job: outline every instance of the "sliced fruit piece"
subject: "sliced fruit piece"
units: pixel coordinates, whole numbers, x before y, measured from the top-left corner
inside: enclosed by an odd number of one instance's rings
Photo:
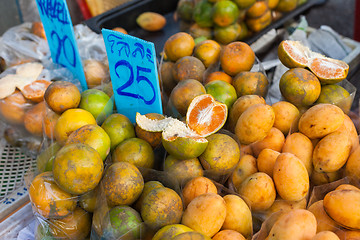
[[[208,144],[206,138],[200,136],[196,133],[186,126],[186,124],[178,120],[174,119],[172,122],[171,120],[162,134],[162,143],[166,151],[173,156],[178,159],[188,159],[197,157],[201,155],[205,150]]]
[[[137,137],[146,141],[154,148],[158,147],[161,143],[161,132],[152,132],[141,129],[137,124],[135,127],[135,132]],[[147,113],[146,116],[147,117],[151,119],[156,119],[160,120],[165,118],[165,116],[161,114],[157,113]]]
[[[226,104],[221,103],[215,100],[213,96],[209,94],[205,94],[195,97],[189,106],[186,116],[186,122],[190,129],[191,129],[201,136],[205,137],[218,131],[225,123],[227,118],[228,110]]]
[[[317,76],[322,84],[332,84],[337,83],[345,79],[347,76],[349,68],[348,64],[340,60],[338,60],[330,58],[322,57],[312,58],[308,65],[309,69]]]
[[[278,57],[282,64],[289,68],[306,67],[308,64],[309,58],[311,54],[311,50],[300,42],[298,41],[284,40],[279,44],[278,51]]]
[[[138,126],[144,130],[155,132],[162,132],[162,143],[166,151],[173,156],[178,159],[188,159],[197,157],[202,154],[206,147],[208,142],[205,138],[199,135],[194,131],[189,128],[185,123],[180,121],[180,120],[169,117],[161,120],[153,120],[148,118],[144,115],[137,113],[136,118],[136,122]]]
[[[163,119],[152,119],[145,115],[143,115],[137,112],[136,115],[136,123],[139,128],[143,130],[145,130],[149,132],[160,132],[164,131],[167,126],[168,126],[169,122],[177,120],[171,117],[167,117]]]
[[[44,100],[44,95],[47,88],[51,83],[51,81],[43,80],[37,80],[23,87],[23,89],[21,89],[21,91],[25,98],[35,102],[40,102]]]

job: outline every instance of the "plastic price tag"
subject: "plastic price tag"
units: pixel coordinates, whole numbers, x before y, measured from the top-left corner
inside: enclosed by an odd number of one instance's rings
[[[154,44],[132,36],[111,30],[103,29],[102,32],[106,48],[109,64],[110,75],[114,92],[115,102],[118,113],[125,114],[134,124],[136,112],[143,114],[154,112],[162,114],[162,107],[160,89],[158,77]]]
[[[87,85],[84,72],[75,37],[72,23],[67,5],[65,0],[36,0],[37,5],[42,23],[43,25],[53,61],[69,69],[80,81],[83,90],[87,90]]]

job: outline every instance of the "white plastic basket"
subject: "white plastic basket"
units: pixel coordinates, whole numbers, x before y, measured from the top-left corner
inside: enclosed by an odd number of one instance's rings
[[[0,222],[10,214],[25,204],[29,201],[28,193],[27,189],[24,184],[24,176],[27,171],[36,165],[36,160],[34,157],[30,157],[26,155],[18,148],[12,146],[6,143],[5,139],[1,139],[0,142]]]

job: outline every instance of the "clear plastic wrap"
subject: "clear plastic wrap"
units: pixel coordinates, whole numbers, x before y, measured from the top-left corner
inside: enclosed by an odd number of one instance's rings
[[[42,61],[50,57],[50,52],[46,40],[32,33],[32,23],[27,22],[9,29],[4,33],[0,39],[0,56],[5,60],[6,66],[10,66],[18,64],[22,62],[37,61]]]

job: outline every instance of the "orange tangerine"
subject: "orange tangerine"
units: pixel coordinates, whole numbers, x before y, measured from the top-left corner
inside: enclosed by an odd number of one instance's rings
[[[193,56],[186,56],[177,60],[174,65],[172,69],[172,74],[175,80],[179,82],[184,80],[191,79],[195,79],[201,82],[203,78],[204,71],[206,70],[205,66],[202,61],[198,58]]]
[[[265,1],[257,1],[247,10],[246,15],[247,18],[257,18],[262,16],[268,9],[268,7]]]
[[[55,183],[53,174],[50,170],[49,172],[44,172],[35,177],[32,182],[29,189],[29,194],[34,210],[42,216],[46,218],[59,218],[64,217],[72,212],[76,208],[76,204],[77,200],[73,195],[63,190]]]
[[[271,11],[269,10],[267,10],[264,14],[259,17],[255,18],[250,18],[246,19],[246,23],[249,29],[255,32],[259,32],[260,31],[266,27],[271,24],[272,20]]]
[[[321,90],[321,85],[317,77],[310,71],[303,68],[292,68],[285,72],[280,79],[279,86],[281,93],[286,100],[298,107],[303,106],[309,106],[315,102],[318,98],[320,94]]]
[[[268,89],[269,82],[265,74],[261,72],[257,72],[243,71],[236,75],[233,79],[233,85],[235,89],[238,96],[251,95],[258,95],[264,97],[266,96]]]
[[[124,28],[120,27],[116,27],[111,30],[120,32],[124,34],[128,34],[128,33]]]
[[[241,31],[241,27],[239,23],[236,22],[232,24],[224,27],[216,26],[214,28],[214,39],[218,42],[222,44],[227,44],[236,40],[238,37]]]
[[[170,60],[175,62],[177,60],[182,57],[186,56],[190,56],[193,52],[194,46],[195,48],[195,43],[193,38],[190,34],[183,32],[178,32],[167,39],[164,45],[164,50],[166,55]]]
[[[279,1],[275,9],[276,11],[283,12],[289,12],[293,10],[297,7],[297,4],[298,0],[279,0]]]
[[[213,64],[217,62],[218,62],[220,56],[221,48],[221,47],[216,41],[212,40],[205,40],[197,45],[195,48],[194,52],[194,56],[201,60],[205,66],[206,67],[208,67]]]
[[[79,128],[88,124],[96,124],[96,120],[95,119],[91,113],[85,110],[77,108],[73,109],[69,109],[62,113],[60,117],[57,119],[54,130],[54,135],[56,139],[60,144],[64,145],[68,138],[71,133]]]
[[[277,4],[278,6],[279,0],[266,0],[266,2],[268,6],[269,9],[273,9],[276,8]]]
[[[220,71],[216,71],[209,74],[204,81],[204,84],[206,84],[213,81],[220,80],[227,82],[231,84],[232,84],[232,77],[225,73],[225,72]]]
[[[234,0],[234,1],[240,9],[245,9],[251,7],[252,5],[256,3],[256,0]]]
[[[230,76],[234,76],[238,73],[242,71],[250,71],[255,61],[255,53],[247,43],[239,41],[237,41],[229,44],[224,47],[221,53],[220,57],[220,61],[221,67],[225,73],[229,74]]]
[[[188,79],[179,82],[172,91],[170,95],[170,100],[173,105],[179,113],[183,116],[187,115],[186,114],[187,109],[191,102],[193,98],[194,98],[199,95],[207,93],[206,92],[206,90],[202,83],[197,80],[193,79]]]
[[[235,102],[237,98],[237,94],[235,88],[231,84],[224,81],[218,80],[209,83],[205,85],[205,88],[207,93],[212,95],[217,101],[224,103],[227,105],[227,106],[229,110],[234,102]]]
[[[225,1],[219,1],[214,4],[212,18],[214,23],[219,26],[224,27],[234,23],[237,19],[239,15],[239,9],[237,5],[232,1],[228,0],[223,0]]]

